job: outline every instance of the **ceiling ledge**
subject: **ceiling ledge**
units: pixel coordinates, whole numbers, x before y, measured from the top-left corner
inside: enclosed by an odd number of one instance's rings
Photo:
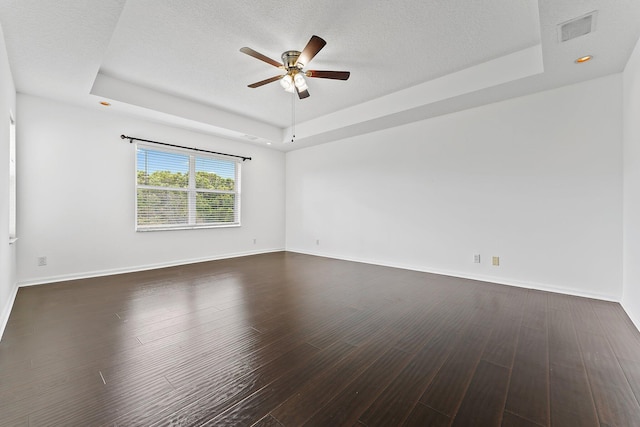
[[[132,114],[154,121],[161,121],[172,125],[241,141],[262,144],[281,141],[283,137],[283,132],[281,128],[213,107],[134,84],[99,72],[90,91],[92,95],[123,103],[118,108]]]
[[[126,112],[146,119],[231,139],[263,145],[269,143],[271,148],[287,151],[389,128],[472,107],[476,104],[469,96],[511,82],[544,73],[542,46],[539,44],[505,56],[360,104],[296,125],[296,136],[294,144],[290,142],[291,128],[284,129],[210,106],[137,85],[99,72],[90,91],[92,95],[119,102],[118,108]]]
[[[451,112],[457,109],[469,108],[464,101],[465,95],[542,73],[544,73],[542,44],[531,47],[403,90],[296,125],[295,129],[296,137],[295,143],[290,143],[291,128],[286,129],[283,145],[289,150],[396,126],[423,119],[435,114],[439,111]]]

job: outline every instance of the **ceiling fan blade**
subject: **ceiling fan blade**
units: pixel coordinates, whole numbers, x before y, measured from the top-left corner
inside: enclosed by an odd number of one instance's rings
[[[312,70],[308,70],[305,74],[307,77],[318,78],[334,79],[341,80],[347,80],[350,76],[350,72],[346,71],[328,71]]]
[[[303,50],[295,64],[301,63],[304,66],[308,65],[308,64],[317,53],[326,45],[326,41],[319,37],[315,35],[313,35]]]
[[[255,58],[263,61],[278,68],[284,68],[283,64],[272,59],[248,47],[244,47],[240,49],[241,52],[246,54]]]
[[[296,91],[298,95],[299,99],[301,99],[308,98],[310,95],[308,91],[308,89],[306,89],[303,91],[299,91],[299,90],[296,86]]]
[[[248,85],[248,87],[252,88],[256,88],[281,79],[284,75],[279,75]]]

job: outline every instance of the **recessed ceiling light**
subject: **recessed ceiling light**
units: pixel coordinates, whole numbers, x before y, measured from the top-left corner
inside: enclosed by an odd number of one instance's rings
[[[105,101],[101,101],[100,104],[104,106],[111,106],[111,104],[109,102]]]
[[[578,63],[583,63],[588,61],[592,59],[592,57],[591,55],[587,55],[576,59],[575,62]]]

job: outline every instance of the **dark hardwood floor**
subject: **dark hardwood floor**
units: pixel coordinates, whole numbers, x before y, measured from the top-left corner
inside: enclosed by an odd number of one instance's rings
[[[158,425],[257,426],[640,426],[640,336],[619,304],[403,270],[282,252],[122,275],[66,282],[20,289],[0,348],[0,426],[154,426]]]

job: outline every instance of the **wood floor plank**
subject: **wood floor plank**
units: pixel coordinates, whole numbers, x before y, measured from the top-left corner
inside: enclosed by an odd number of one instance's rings
[[[222,376],[222,384],[218,383],[220,378],[213,378],[208,382],[195,384],[195,387],[183,387],[185,398],[180,404],[174,405],[177,410],[169,414],[165,414],[171,409],[175,409],[173,404],[164,410],[162,414],[156,414],[152,417],[155,421],[145,425],[164,425],[167,421],[176,425],[201,425],[207,421],[236,407],[246,408],[245,403],[257,400],[273,388],[274,383],[284,376],[288,376],[292,370],[298,373],[314,360],[320,363],[340,357],[346,352],[350,351],[353,347],[346,345],[337,345],[322,352],[308,344],[304,343],[299,346],[268,363],[240,376],[233,375],[228,378]],[[243,420],[247,425],[257,421],[270,412],[267,410],[250,417],[248,412]]]
[[[170,419],[179,421],[181,425],[250,425],[266,415],[281,402],[292,394],[292,390],[323,370],[329,368],[353,350],[353,346],[340,342],[322,351],[306,343],[314,352],[301,358],[297,357],[291,360],[280,360],[281,366],[267,367],[256,372],[257,377],[253,374],[246,378],[241,378],[231,385],[236,389],[242,389],[242,393],[234,393],[234,398],[225,402],[224,406],[213,405],[206,401],[199,401],[191,407],[187,407],[172,415]],[[211,395],[213,399],[218,399],[216,395]]]
[[[413,354],[421,350],[432,338],[440,333],[442,325],[452,316],[452,313],[442,309],[439,305],[443,300],[435,300],[425,304],[421,307],[405,311],[395,322],[391,324],[391,332],[393,333],[392,342],[393,347],[407,353]]]
[[[624,313],[620,304],[616,303],[601,301],[591,301],[591,305],[599,320],[603,330],[615,355],[619,358],[636,362],[640,362],[640,332],[631,328],[619,328],[620,322],[627,322],[631,327],[631,322],[627,315]]]
[[[581,352],[573,322],[573,318],[570,311],[549,310],[549,329],[548,333],[550,372],[549,382],[550,404],[550,418],[552,426],[564,426],[573,423],[583,426],[598,426],[599,424]]]
[[[283,369],[291,368],[291,361],[304,359],[306,354],[315,354],[318,349],[296,340],[282,340],[252,354],[237,358],[231,358],[222,362],[213,369],[203,369],[198,376],[194,376],[191,381],[186,383],[169,393],[154,400],[149,400],[146,404],[118,417],[115,421],[117,425],[126,426],[147,426],[159,421],[181,417],[180,412],[197,411],[190,408],[203,408],[209,413],[220,412],[253,392],[248,387],[271,382],[281,374]]]
[[[451,334],[441,333],[431,340],[423,350],[419,352],[370,406],[360,418],[364,424],[371,427],[378,426],[401,425],[414,407],[431,381],[451,352],[457,337]]]
[[[582,332],[577,335],[585,356],[584,361],[600,423],[609,426],[640,426],[640,406],[617,359],[604,336]]]
[[[345,340],[345,336],[353,334],[364,329],[366,332],[371,333],[383,327],[386,322],[386,312],[383,308],[379,310],[360,310],[342,321],[327,328],[323,328],[316,333],[307,340],[308,343],[320,349],[324,349],[338,341],[348,342],[355,345],[356,343]]]
[[[549,310],[549,328],[548,332],[549,354],[549,358],[550,364],[557,367],[562,366],[578,369],[584,369],[584,365],[582,360],[581,351],[578,341],[574,325],[573,317],[570,312],[562,312],[554,310]]]
[[[194,383],[199,383],[202,378],[211,377],[217,377],[222,371],[236,375],[240,372],[247,373],[246,369],[254,368],[271,361],[294,349],[304,345],[303,340],[299,337],[289,334],[276,339],[268,339],[264,341],[259,339],[247,345],[240,343],[237,347],[216,352],[198,360],[194,360],[185,365],[176,365],[168,368],[164,371],[164,375],[176,389]],[[237,372],[236,369],[243,369]]]
[[[244,314],[236,310],[223,311],[216,308],[204,311],[189,312],[189,313],[152,323],[151,325],[143,324],[147,328],[141,327],[137,327],[135,337],[143,344],[144,344],[173,335],[187,332],[204,333],[224,327],[228,325],[241,324],[245,321]],[[160,322],[170,320],[169,324],[163,327],[159,327]],[[198,320],[194,323],[194,317]]]
[[[461,334],[454,350],[438,372],[419,401],[443,414],[451,417],[455,415],[474,373],[482,354],[491,331],[481,327],[471,327]]]
[[[534,329],[523,326],[520,333],[509,386],[505,408],[513,413],[542,425],[548,425],[549,419],[549,390],[548,373],[549,375],[547,336],[546,330]]]
[[[519,332],[522,319],[521,313],[519,316],[509,317],[509,321],[497,323],[492,331],[482,356],[483,360],[502,366],[506,367],[510,369],[512,366]]]
[[[551,426],[561,427],[573,424],[587,427],[592,426],[598,426],[599,424],[589,385],[587,376],[585,370],[581,368],[551,365],[550,378]]]
[[[182,366],[182,373],[198,362],[205,361],[215,361],[226,356],[230,356],[236,352],[249,351],[259,343],[259,333],[250,329],[239,328],[226,330],[220,334],[213,334],[179,344],[159,348],[154,351],[140,351],[123,355],[124,360],[102,367],[101,370],[107,382],[118,381],[125,377],[136,376],[145,376],[167,372]]]
[[[353,381],[349,384],[318,412],[302,425],[309,426],[352,425],[358,422],[360,416],[370,405],[395,376],[404,368],[411,358],[408,354],[392,348],[385,353]]]
[[[640,421],[640,334],[619,304],[458,278],[285,252],[280,252],[19,289],[0,347],[0,426],[79,425],[137,426],[170,425],[343,425],[365,427],[382,425],[591,426],[637,426]]]
[[[424,426],[437,427],[447,427],[450,425],[451,421],[450,417],[436,411],[421,403],[418,403],[411,412],[403,425],[405,426],[418,427]]]
[[[381,356],[384,352],[390,349],[389,343],[373,335],[368,341],[363,343],[337,363],[329,370],[323,371],[315,378],[311,379],[275,409],[271,411],[272,415],[285,425],[301,425],[331,401],[346,385],[350,383]],[[383,332],[377,335],[383,336]]]
[[[501,427],[545,427],[542,425],[538,424],[514,414],[507,411],[504,411]],[[569,424],[570,426],[575,424]]]
[[[254,427],[283,427],[285,426],[272,416],[271,415],[267,415],[260,420],[251,426]]]
[[[29,421],[31,426],[98,425],[122,412],[126,412],[140,405],[148,399],[164,394],[172,389],[171,385],[162,377],[158,377],[124,383],[105,385],[97,391],[91,393],[92,399],[79,404],[76,399],[70,399],[50,405],[40,410],[32,412],[29,416]]]
[[[571,313],[571,301],[574,297],[569,295],[561,294],[549,294],[547,301],[547,306],[548,310],[554,310],[560,312]]]
[[[595,313],[590,299],[584,298],[573,298],[568,302],[574,322],[574,325],[577,332],[585,332],[600,335],[604,335],[605,333],[599,320]]]
[[[288,371],[272,382],[262,387],[256,389],[254,393],[218,415],[213,417],[207,416],[202,425],[216,426],[221,425],[250,425],[269,413],[282,402],[294,394],[295,390],[302,386],[309,380],[325,370],[329,369],[353,350],[353,346],[339,342],[333,346],[321,351],[304,364]]]
[[[3,417],[26,417],[30,412],[40,409],[54,402],[62,402],[74,396],[75,391],[87,392],[99,386],[98,370],[82,369],[70,371],[53,372],[48,375],[43,376],[37,381],[26,381],[17,383],[5,382],[0,383],[0,413]]]
[[[29,425],[28,416],[22,416],[18,418],[10,420],[0,420],[0,426],[3,427],[29,427]]]
[[[391,310],[391,306],[386,306],[386,308],[382,308],[375,310],[376,315],[371,317],[369,321],[359,324],[357,327],[347,331],[341,339],[345,342],[357,346],[364,342],[369,340],[373,336],[377,334],[382,329],[393,326],[393,318],[401,313],[406,311],[402,308],[395,307]]]
[[[356,316],[360,311],[351,307],[345,306],[341,306],[340,308],[327,312],[321,317],[313,317],[301,316],[298,318],[292,320],[292,324],[288,325],[284,331],[281,330],[277,332],[278,334],[289,333],[294,329],[300,336],[304,336],[306,340],[310,340],[317,335],[321,334],[346,320]]]
[[[620,364],[632,390],[633,391],[637,401],[640,402],[640,362],[636,362],[622,359],[618,359]]]
[[[504,408],[509,378],[509,370],[502,366],[497,365],[481,360],[477,368],[452,424],[452,426],[469,426],[473,425],[482,426],[498,426],[501,420]]]
[[[547,330],[547,303],[548,293],[546,292],[534,290],[529,290],[526,297],[527,303],[524,307],[522,323],[533,329]]]

